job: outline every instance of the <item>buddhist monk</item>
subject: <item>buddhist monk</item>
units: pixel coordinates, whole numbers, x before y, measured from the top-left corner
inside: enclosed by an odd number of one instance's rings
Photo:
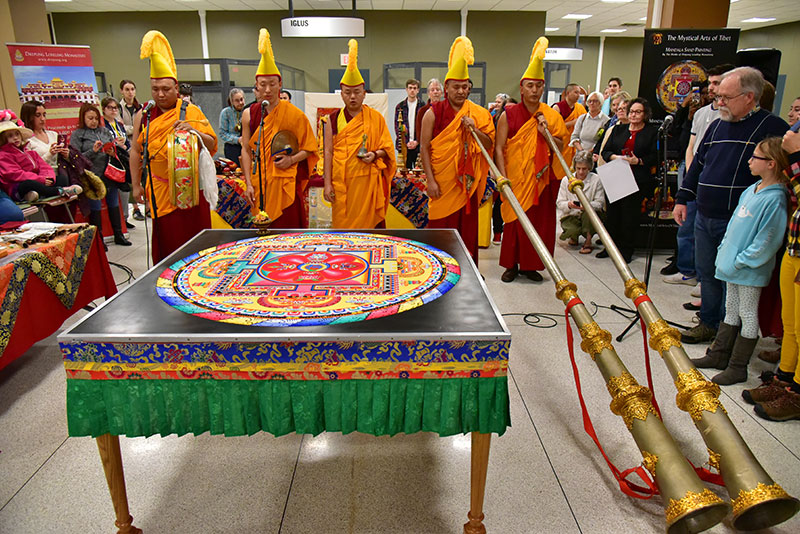
[[[541,36],[534,46],[530,63],[520,82],[521,104],[507,106],[498,121],[495,161],[502,175],[509,179],[514,193],[526,214],[552,254],[554,250],[556,235],[556,203],[560,179],[552,169],[554,158],[545,136],[545,131],[549,130],[560,150],[568,145],[569,134],[560,113],[541,102],[544,86],[543,58],[549,41]],[[544,269],[544,265],[530,242],[509,203],[503,202],[501,212],[505,223],[500,256],[500,265],[506,268],[500,279],[504,282],[512,282],[520,272],[533,281],[542,281],[539,271]]]
[[[150,175],[148,179],[146,195],[153,219],[152,258],[156,264],[202,230],[211,227],[210,206],[196,186],[200,177],[197,172],[186,181],[170,180],[170,165],[174,166],[173,157],[168,148],[168,141],[175,136],[176,131],[186,131],[197,135],[212,155],[217,151],[217,136],[202,111],[196,105],[185,103],[179,98],[177,71],[171,48],[165,36],[157,31],[150,31],[143,38],[141,48],[141,58],[150,58],[151,92],[155,105],[143,120],[142,112],[137,113],[134,122],[134,133],[139,135],[131,147],[132,195],[137,202],[144,202],[144,189],[141,182],[142,154],[146,135],[150,162]],[[147,128],[142,131],[143,121]]]
[[[587,113],[586,108],[578,102],[581,93],[581,89],[579,85],[574,83],[569,83],[564,91],[563,98],[553,106],[561,115],[570,136],[572,135],[577,119],[582,115]],[[575,154],[575,148],[568,143],[563,149],[562,153],[566,162],[571,165]],[[556,175],[561,179],[566,175],[566,171],[561,168],[560,162],[556,159],[553,163]]]
[[[456,228],[476,265],[478,261],[478,214],[479,202],[484,193],[489,166],[471,132],[474,128],[483,147],[491,154],[495,131],[491,116],[487,110],[468,99],[470,85],[469,80],[468,65],[474,64],[474,51],[471,41],[465,36],[459,36],[451,47],[444,87],[446,96],[444,100],[432,103],[422,120],[421,139],[421,151],[423,166],[427,180],[429,228]]]
[[[364,80],[357,66],[357,42],[352,38],[349,42],[349,52],[347,68],[340,82],[341,97],[345,106],[327,117],[323,128],[324,134],[324,198],[332,204],[332,227],[338,229],[365,229],[384,228],[392,178],[396,171],[394,147],[385,119],[381,113],[363,104],[366,93]]]
[[[247,198],[251,204],[254,216],[263,211],[272,221],[269,227],[280,229],[308,227],[303,201],[308,183],[309,169],[313,169],[318,159],[316,140],[311,124],[303,112],[288,101],[281,100],[282,78],[274,58],[269,33],[263,27],[259,33],[258,47],[261,57],[255,79],[256,102],[244,111],[242,117],[242,159]],[[273,139],[278,132],[290,132],[297,140],[297,150],[285,151],[273,155]],[[256,149],[261,159],[253,169],[254,153]]]

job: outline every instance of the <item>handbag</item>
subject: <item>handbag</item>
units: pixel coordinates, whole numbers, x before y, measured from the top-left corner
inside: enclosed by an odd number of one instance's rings
[[[105,177],[117,183],[122,183],[126,181],[126,171],[123,164],[119,159],[116,152],[116,147],[114,147],[114,155],[110,156],[104,172]]]

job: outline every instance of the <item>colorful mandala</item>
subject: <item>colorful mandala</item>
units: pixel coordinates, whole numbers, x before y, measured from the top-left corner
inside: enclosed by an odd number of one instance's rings
[[[380,234],[330,233],[289,233],[243,240],[203,250],[173,264],[161,274],[157,282],[157,292],[164,301],[183,312],[216,321],[257,326],[306,326],[367,320],[407,311],[440,297],[452,288],[460,279],[460,267],[451,256],[431,246],[415,241]]]

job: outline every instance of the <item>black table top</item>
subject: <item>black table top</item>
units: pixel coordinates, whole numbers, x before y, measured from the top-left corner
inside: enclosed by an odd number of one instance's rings
[[[175,262],[201,250],[221,244],[256,237],[255,230],[205,230],[81,321],[59,336],[59,341],[128,342],[190,342],[195,341],[248,342],[288,340],[297,341],[334,340],[368,341],[461,339],[466,340],[509,340],[511,336],[458,234],[453,230],[428,229],[418,230],[363,230],[358,232],[384,234],[413,240],[428,244],[446,252],[456,259],[461,269],[461,278],[453,288],[444,295],[420,307],[382,318],[331,325],[274,327],[240,325],[209,320],[182,312],[165,303],[156,293],[156,281],[165,268]],[[272,234],[297,232],[295,230],[274,230]],[[329,230],[307,230],[311,232],[333,232]]]

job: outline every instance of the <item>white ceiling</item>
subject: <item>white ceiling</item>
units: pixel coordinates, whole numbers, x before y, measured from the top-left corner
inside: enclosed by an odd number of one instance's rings
[[[648,0],[633,0],[628,3],[610,3],[599,0],[357,0],[357,10],[445,10],[458,11],[465,8],[471,11],[547,11],[547,26],[560,28],[547,35],[575,35],[575,21],[561,19],[569,13],[589,14],[593,16],[581,22],[581,36],[597,36],[601,35],[639,37],[643,35],[644,21],[639,20],[647,15]],[[69,2],[50,2],[46,0],[47,11],[53,12],[161,11],[282,10],[288,14],[288,0],[73,0]],[[732,0],[728,22],[729,27],[748,29],[791,22],[800,20],[800,0]],[[316,10],[351,10],[353,0],[294,0],[294,10],[304,14]],[[750,17],[776,17],[775,21],[759,23],[742,23]],[[605,29],[627,29],[621,33],[601,33]],[[625,24],[641,24],[641,26],[629,26]]]

